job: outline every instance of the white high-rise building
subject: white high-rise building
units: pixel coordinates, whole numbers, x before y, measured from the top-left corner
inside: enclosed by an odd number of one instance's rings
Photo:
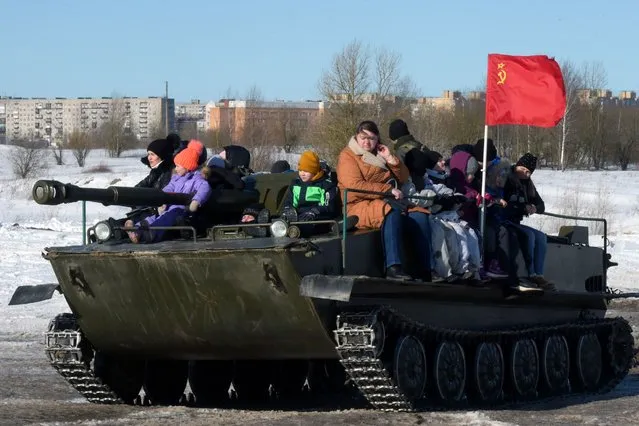
[[[206,116],[207,104],[201,103],[199,99],[194,99],[189,103],[176,103],[175,105],[176,127],[178,132],[181,133],[183,129],[190,127],[198,133],[206,131]]]
[[[141,141],[148,141],[154,132],[163,134],[175,128],[175,99],[158,97],[139,98],[131,97],[115,98],[103,97],[101,98],[56,98],[52,99],[40,98],[0,98],[0,139],[5,131],[7,140],[28,138],[46,140],[50,142],[61,142],[74,130],[89,132],[99,129],[102,124],[113,119],[120,121]]]

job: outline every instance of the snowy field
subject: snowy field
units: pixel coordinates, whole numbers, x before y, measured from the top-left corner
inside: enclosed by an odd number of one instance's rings
[[[77,244],[82,243],[81,203],[46,206],[37,205],[31,198],[31,189],[36,179],[15,179],[8,159],[11,146],[0,146],[0,280],[0,301],[5,307],[0,310],[0,334],[17,334],[31,337],[40,336],[52,316],[67,309],[63,297],[56,293],[52,300],[38,304],[6,307],[16,287],[20,285],[55,282],[55,277],[47,261],[40,256],[43,247]],[[604,218],[608,220],[609,250],[619,266],[610,269],[609,286],[622,289],[639,289],[636,279],[639,261],[639,188],[636,184],[639,175],[637,171],[606,171],[602,172],[537,170],[533,178],[546,203],[547,211],[561,214]],[[85,187],[105,188],[110,185],[131,186],[147,175],[148,169],[139,160],[144,150],[125,152],[121,158],[109,158],[104,151],[91,151],[84,168],[78,167],[70,152],[65,152],[65,166],[56,166],[51,157],[49,167],[38,173],[38,179],[53,179]],[[87,221],[89,225],[110,216],[121,217],[129,208],[111,206],[107,207],[97,203],[87,203]],[[561,223],[570,224],[565,221],[546,216],[536,215],[526,220],[528,224],[542,229],[549,234],[556,234]],[[601,246],[603,242],[601,225],[590,223],[591,244]],[[280,153],[274,155],[274,159],[286,158],[295,167],[298,155]],[[106,172],[91,172],[98,166],[110,170]]]

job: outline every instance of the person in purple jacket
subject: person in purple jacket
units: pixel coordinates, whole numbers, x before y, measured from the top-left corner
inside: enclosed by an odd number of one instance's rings
[[[194,194],[189,206],[178,205],[162,206],[158,209],[159,215],[154,215],[146,218],[135,225],[139,229],[135,231],[129,231],[128,236],[133,243],[161,241],[165,234],[164,230],[147,229],[151,226],[163,227],[175,225],[180,218],[194,212],[209,199],[211,192],[209,184],[197,169],[199,158],[204,149],[202,143],[196,140],[191,140],[186,148],[181,151],[174,157],[175,173],[167,185],[161,189],[165,192]],[[134,226],[132,220],[125,222],[125,227],[130,228]]]

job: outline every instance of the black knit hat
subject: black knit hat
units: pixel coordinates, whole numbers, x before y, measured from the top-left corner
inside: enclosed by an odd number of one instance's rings
[[[411,174],[417,175],[421,175],[425,174],[427,169],[428,157],[424,152],[417,148],[413,148],[406,153],[405,158],[405,165],[409,170]]]
[[[483,161],[484,139],[483,138],[478,140],[474,146],[473,155],[478,162]],[[496,148],[492,139],[488,138],[487,141],[487,162],[491,162],[493,160],[497,157],[497,152]]]
[[[518,161],[515,166],[522,166],[527,168],[531,173],[532,174],[536,168],[537,162],[537,157],[536,157],[531,153],[525,153]]]
[[[435,151],[427,151],[426,153],[425,151],[426,161],[426,165],[427,169],[432,170],[433,170],[436,165],[443,157],[441,154]]]
[[[291,170],[291,167],[288,161],[284,160],[279,160],[274,163],[273,164],[271,168],[271,173],[282,173]]]
[[[223,147],[226,154],[226,162],[232,167],[240,167],[247,168],[250,166],[251,156],[249,151],[245,147],[238,145],[230,145]]]
[[[398,139],[403,136],[409,135],[410,133],[408,129],[407,125],[402,119],[397,119],[390,123],[389,128],[389,138],[394,141]]]
[[[150,151],[156,154],[161,160],[165,161],[171,159],[173,155],[173,147],[170,141],[166,139],[156,139],[149,144],[146,151]]]

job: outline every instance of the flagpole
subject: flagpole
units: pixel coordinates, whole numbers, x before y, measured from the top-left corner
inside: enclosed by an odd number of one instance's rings
[[[485,207],[486,179],[487,165],[488,129],[488,125],[485,125],[484,134],[483,159],[482,157],[482,174],[481,197],[480,222],[480,233],[483,241],[485,240],[484,236],[485,218]]]

